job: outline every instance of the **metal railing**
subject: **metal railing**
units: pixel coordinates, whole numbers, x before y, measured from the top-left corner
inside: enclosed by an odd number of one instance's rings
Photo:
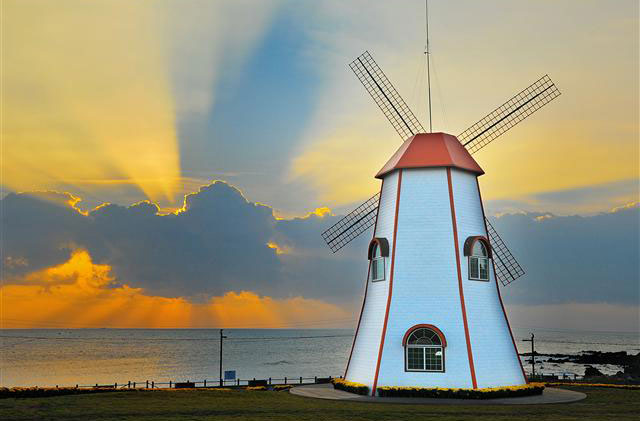
[[[177,388],[182,388],[193,385],[193,388],[208,388],[231,387],[249,386],[254,382],[266,382],[266,386],[312,384],[325,383],[330,382],[334,377],[330,376],[324,377],[307,377],[299,376],[297,377],[270,378],[260,379],[256,378],[248,379],[220,380],[221,379],[210,380],[206,379],[198,381],[193,381],[189,380],[183,381],[176,381],[160,382],[147,380],[139,381],[128,381],[120,383],[103,384],[95,383],[97,384],[84,385],[76,384],[75,388],[134,389]],[[342,379],[342,376],[337,377]]]

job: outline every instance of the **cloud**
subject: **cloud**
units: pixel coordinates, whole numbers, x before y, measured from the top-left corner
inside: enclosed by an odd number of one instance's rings
[[[277,219],[269,206],[248,201],[238,189],[223,182],[216,181],[185,197],[183,205],[176,213],[160,214],[158,206],[150,201],[142,201],[127,207],[114,204],[104,204],[84,214],[68,201],[73,197],[67,193],[10,194],[2,200],[4,236],[4,282],[12,282],[28,273],[62,263],[76,249],[86,249],[97,263],[109,265],[117,279],[124,279],[133,287],[143,288],[153,294],[169,297],[183,296],[206,297],[223,294],[228,291],[247,290],[275,297],[308,296],[345,302],[354,298],[361,287],[360,281],[366,268],[366,260],[347,252],[338,258],[330,254],[319,234],[339,218],[321,208],[301,218]]]
[[[640,179],[635,178],[568,189],[554,190],[527,195],[520,195],[507,199],[488,200],[486,204],[487,211],[492,214],[513,213],[526,211],[533,212],[550,212],[556,214],[593,214],[605,211],[609,209],[621,206],[623,207],[639,200]]]
[[[601,303],[636,305],[640,302],[640,268],[637,261],[640,251],[638,232],[640,232],[640,206],[633,206],[591,216],[561,216],[533,213],[509,214],[494,219],[496,228],[527,273],[504,290],[504,294],[508,302],[523,304]]]
[[[156,203],[144,201],[128,206],[106,204],[84,213],[79,211],[77,198],[67,193],[10,194],[2,200],[3,252],[3,282],[7,291],[39,294],[43,291],[77,294],[79,285],[94,285],[103,295],[94,295],[91,302],[117,294],[140,294],[150,303],[158,302],[170,309],[190,309],[192,317],[178,320],[188,325],[196,324],[194,309],[201,305],[255,300],[254,296],[242,295],[244,291],[259,297],[260,308],[273,310],[272,303],[286,302],[290,317],[305,306],[325,308],[329,316],[317,320],[331,319],[342,311],[322,306],[328,302],[350,314],[357,312],[366,272],[366,247],[371,232],[365,233],[338,253],[332,254],[321,239],[321,232],[341,218],[323,207],[300,217],[285,219],[275,217],[272,207],[250,201],[236,188],[222,181],[215,181],[186,196],[182,208],[175,213],[161,214]],[[632,205],[591,216],[559,216],[548,212],[509,214],[493,219],[494,224],[527,273],[502,291],[508,305],[527,309],[528,314],[554,305],[556,315],[563,309],[600,308],[606,304],[620,309],[637,307],[640,274],[638,269],[640,206]],[[612,313],[624,316],[626,310]]]
[[[170,298],[150,295],[141,288],[132,288],[121,282],[116,282],[111,266],[95,264],[86,250],[75,250],[67,262],[28,274],[19,284],[9,284],[1,287],[3,314],[3,327],[29,328],[34,327],[145,327],[153,328],[174,327],[286,327],[309,323],[317,325],[318,320],[327,320],[326,325],[332,325],[333,320],[350,319],[351,315],[340,307],[317,299],[309,299],[299,296],[282,299],[276,299],[247,291],[230,291],[222,295],[209,297],[204,303],[193,302],[183,297]]]

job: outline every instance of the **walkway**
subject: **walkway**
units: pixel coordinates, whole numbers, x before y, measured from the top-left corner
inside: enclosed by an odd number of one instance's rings
[[[471,399],[455,399],[421,398],[383,397],[375,397],[359,395],[339,390],[334,389],[332,384],[315,384],[295,387],[290,389],[290,393],[300,396],[312,398],[361,402],[393,403],[406,404],[434,404],[457,405],[490,405],[539,404],[566,403],[578,401],[586,398],[586,394],[578,392],[555,388],[545,388],[543,394],[525,397],[503,398],[481,400]]]

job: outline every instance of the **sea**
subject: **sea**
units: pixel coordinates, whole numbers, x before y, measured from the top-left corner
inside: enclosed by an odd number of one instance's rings
[[[41,387],[128,383],[192,381],[215,383],[219,378],[220,348],[220,329],[8,329],[0,330],[0,387]],[[298,382],[301,376],[306,382],[313,378],[343,375],[353,338],[353,329],[225,329],[222,350],[223,371],[235,371],[236,379],[282,379],[286,377],[288,382]],[[557,354],[574,354],[585,351],[597,351],[638,353],[640,349],[638,333],[602,332],[514,328],[514,335],[520,352],[530,352],[531,343],[522,341],[535,333],[535,349],[538,353]],[[536,367],[537,373],[581,376],[584,372],[584,365],[547,363],[545,357],[538,357]],[[594,365],[605,374],[614,374],[622,368],[614,365]],[[528,357],[521,357],[527,371],[530,371]]]

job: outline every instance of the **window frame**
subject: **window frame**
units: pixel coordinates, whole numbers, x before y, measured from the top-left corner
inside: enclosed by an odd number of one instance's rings
[[[368,250],[369,267],[368,280],[372,282],[378,282],[386,280],[386,257],[388,257],[389,251],[388,241],[384,238],[380,237],[375,237],[370,243]],[[374,265],[376,268],[375,272],[376,276],[374,279]]]
[[[445,355],[446,341],[441,331],[434,326],[430,325],[416,325],[407,331],[403,340],[404,354],[404,366],[405,372],[442,373],[446,372],[446,360]],[[411,344],[407,342],[415,332],[422,329],[429,330],[437,336],[440,340],[440,345],[426,344]],[[423,368],[421,369],[409,368],[409,349],[422,349]],[[427,369],[427,349],[434,349],[441,352],[440,363],[441,369]]]
[[[467,241],[471,240],[468,246],[465,244],[468,248],[468,253],[464,253],[468,255],[467,267],[468,265],[468,279],[470,280],[486,282],[490,282],[491,276],[491,265],[490,261],[491,257],[490,247],[484,237],[470,237]],[[483,256],[474,254],[473,251],[476,242],[481,242],[486,254]],[[481,265],[481,261],[485,262],[486,268],[486,278],[482,277]],[[477,268],[477,276],[473,277],[473,268]]]
[[[445,372],[445,351],[443,345],[409,345],[408,343],[405,347],[405,371],[410,372],[421,372],[436,373]],[[409,368],[409,349],[423,349],[423,369],[415,369]],[[441,352],[441,369],[427,369],[427,364],[426,360],[427,358],[427,354],[426,349],[434,349]]]
[[[386,267],[385,256],[378,256],[380,257],[375,257],[370,260],[370,281],[375,282],[383,281],[387,278],[385,277]],[[381,274],[376,269],[376,274],[381,275],[375,278],[373,276],[374,271],[373,270],[374,264],[377,268],[381,268]],[[378,261],[382,263],[378,266]]]

